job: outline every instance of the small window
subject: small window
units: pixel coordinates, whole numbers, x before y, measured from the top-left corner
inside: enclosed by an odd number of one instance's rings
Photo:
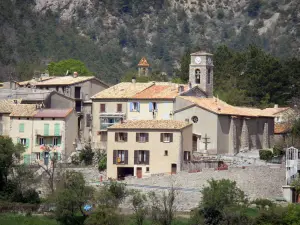
[[[123,111],[122,108],[122,104],[117,104],[117,112],[122,112]]]
[[[25,146],[26,146],[26,138],[21,138],[20,141],[21,144]]]
[[[146,172],[150,172],[150,168],[148,167],[146,167]]]
[[[41,120],[44,120],[44,118],[41,118]]]
[[[195,72],[195,82],[196,84],[200,84],[200,80],[201,82],[200,77],[201,79],[200,69],[196,69]]]
[[[140,111],[140,107],[139,102],[131,102],[130,105],[130,111],[133,112],[139,112]]]
[[[52,118],[52,120],[55,120],[55,118]]]
[[[164,156],[168,156],[168,150],[165,150],[164,152]]]
[[[171,133],[161,133],[161,142],[167,143],[172,142],[173,142],[173,134]]]
[[[190,161],[191,160],[191,156],[189,151],[184,151],[184,161]]]
[[[25,127],[24,123],[20,123],[19,126],[19,131],[20,133],[24,133]]]
[[[36,153],[36,159],[39,160],[40,160],[41,156],[41,154],[40,153]]]
[[[127,133],[119,132],[120,133],[115,133],[115,141],[118,142],[127,142]]]
[[[91,125],[91,116],[92,115],[88,114],[86,116],[86,127],[90,127]]]
[[[29,118],[26,119],[29,120]]]
[[[106,105],[104,104],[100,104],[100,112],[102,113],[106,112]]]
[[[18,119],[20,120],[22,118],[19,117]]]
[[[150,112],[154,112],[157,111],[157,102],[150,102],[149,105],[149,110]]]
[[[43,145],[44,143],[44,139],[45,138],[41,137],[39,139],[39,145]]]
[[[104,132],[104,131],[100,133],[100,141],[107,141],[107,132]]]
[[[142,142],[140,143],[149,142],[149,134],[147,133],[136,133],[136,142]]]
[[[58,139],[59,138],[55,137],[53,139],[53,145],[56,146],[58,145]]]

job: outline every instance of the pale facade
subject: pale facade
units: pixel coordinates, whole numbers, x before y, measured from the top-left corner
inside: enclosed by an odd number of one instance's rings
[[[166,173],[170,174],[180,171],[184,162],[191,160],[192,148],[192,125],[184,122],[172,121],[168,120],[164,121],[157,121],[142,120],[138,121],[130,121],[110,127],[108,131],[107,162],[107,177],[115,179],[119,178],[120,179],[127,176],[135,176],[139,178],[150,176],[152,174]],[[181,126],[177,128],[172,128],[174,123]],[[135,128],[131,127],[132,124],[138,124]],[[122,136],[121,141],[118,135]]]
[[[57,153],[58,160],[66,160],[75,149],[74,143],[77,137],[77,113],[72,109],[58,109],[54,110],[48,109],[36,110],[35,108],[31,108],[27,115],[13,111],[11,115],[11,123],[10,136],[15,143],[22,143],[25,147],[26,151],[23,155],[23,163],[26,164],[37,162],[43,163],[45,159],[51,151]]]

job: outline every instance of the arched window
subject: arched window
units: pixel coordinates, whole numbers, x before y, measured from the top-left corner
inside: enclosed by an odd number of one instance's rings
[[[195,72],[195,82],[196,84],[200,84],[200,77],[201,79],[200,69],[196,69]]]
[[[210,84],[211,80],[211,68],[208,68],[207,77],[207,83]]]

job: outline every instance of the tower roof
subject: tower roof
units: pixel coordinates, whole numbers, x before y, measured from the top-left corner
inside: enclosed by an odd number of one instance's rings
[[[149,67],[150,66],[147,61],[145,57],[142,57],[142,58],[139,63],[138,66],[145,67]]]
[[[212,56],[213,54],[203,51],[197,51],[199,52],[191,53],[191,56],[200,55],[205,55]]]

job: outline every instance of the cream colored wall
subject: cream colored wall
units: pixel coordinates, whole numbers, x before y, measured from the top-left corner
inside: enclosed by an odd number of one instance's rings
[[[2,121],[0,123],[2,123],[2,134],[0,135],[9,136],[10,132],[10,119],[9,114],[2,114]]]
[[[117,167],[134,167],[134,175],[136,176],[136,167],[142,167],[142,177],[149,176],[152,174],[163,173],[171,173],[171,164],[177,164],[177,171],[180,171],[180,162],[183,160],[179,157],[182,156],[183,157],[182,149],[188,149],[192,150],[192,143],[190,140],[192,137],[192,129],[193,128],[189,127],[184,130],[182,138],[181,131],[155,130],[130,130],[118,131],[112,130],[108,132],[107,162],[107,178],[117,178]],[[149,150],[150,159],[149,161],[149,165],[134,165],[134,150]],[[113,164],[113,150],[128,150],[128,165],[119,165]],[[149,142],[145,143],[136,143],[136,133],[142,132],[149,133]],[[115,142],[115,132],[128,132],[128,142]],[[160,133],[173,133],[173,142],[169,143],[164,143],[160,142]],[[168,152],[168,156],[164,156],[165,150],[169,151]],[[150,168],[150,172],[146,172],[146,167]]]
[[[127,103],[124,99],[124,101],[112,101],[106,100],[108,101],[102,101],[92,100],[92,144],[94,148],[103,149],[103,143],[100,142],[100,135],[98,135],[98,131],[100,131],[100,104],[106,104],[106,113],[116,113],[117,111],[117,104],[122,104],[122,110],[125,115],[127,111],[126,106],[127,108]],[[106,142],[104,145],[106,146]]]
[[[201,134],[201,139],[199,143],[198,141],[200,151],[203,151],[205,149],[204,138],[206,133],[209,138],[211,139],[207,140],[210,142],[207,147],[209,153],[214,154],[218,153],[217,152],[218,144],[217,145],[218,135],[217,129],[218,125],[218,116],[215,114],[201,108],[194,106],[193,107],[185,109],[185,110],[177,112],[174,116],[174,120],[177,120],[184,121],[189,118],[189,122],[192,122],[191,118],[194,116],[198,116],[198,122],[193,124],[193,133],[196,134]]]
[[[28,121],[27,118],[22,118],[14,117],[10,119],[11,124],[10,127],[10,136],[15,144],[16,142],[17,144],[18,138],[24,138],[29,139],[29,146],[26,150],[24,154],[31,154],[35,145],[35,142],[33,128],[33,119],[31,118],[30,117]],[[22,124],[20,123],[24,123],[24,132],[19,132],[19,124]]]
[[[74,140],[78,138],[78,128],[77,123],[78,119],[77,114],[75,111],[72,111],[68,116],[65,121],[65,127],[63,130],[64,139],[63,139],[65,142],[65,146],[64,144],[65,150],[63,157],[62,155],[62,160],[66,160],[70,157],[71,153],[75,151],[75,147],[72,143],[76,141]]]
[[[153,114],[153,113],[149,111],[149,103],[152,102],[156,102],[157,104],[157,110],[155,119],[164,119],[168,120],[173,118],[170,116],[170,112],[173,112],[174,103],[173,101],[169,101],[145,100],[130,100],[127,104],[127,110],[128,120],[150,120],[154,119]],[[139,102],[140,104],[140,112],[130,112],[130,102]]]

